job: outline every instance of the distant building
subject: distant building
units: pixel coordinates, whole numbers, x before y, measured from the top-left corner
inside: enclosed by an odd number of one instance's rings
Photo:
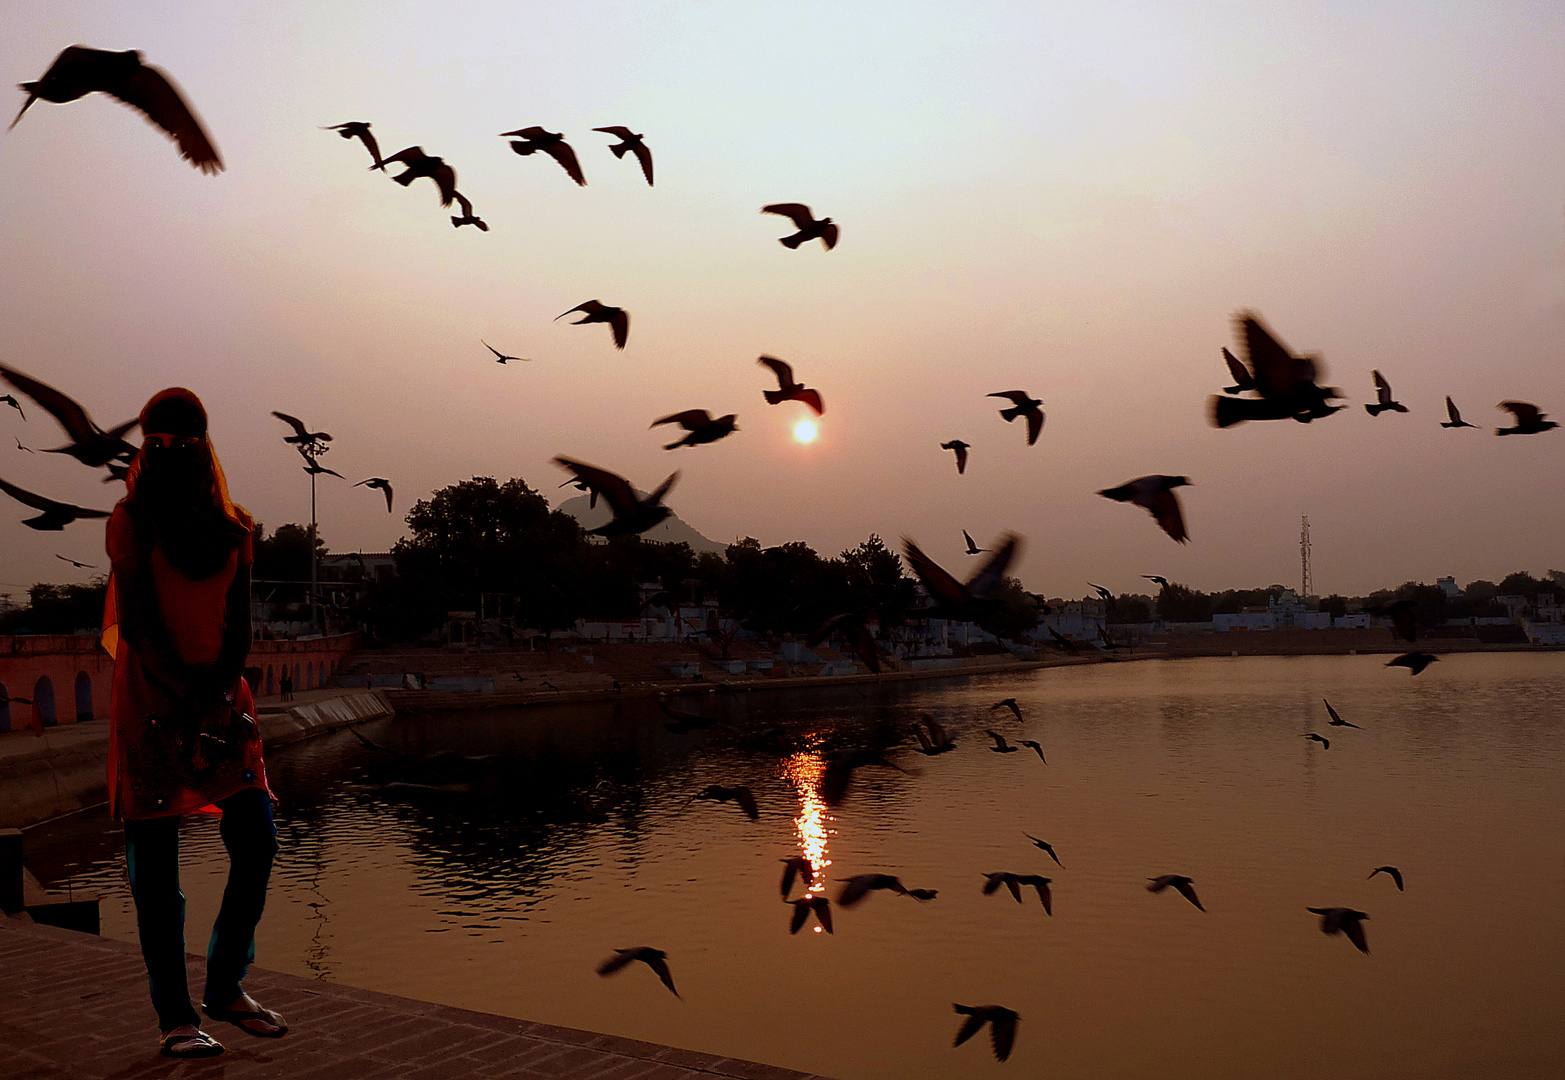
[[[1519,620],[1527,607],[1527,601],[1525,597],[1518,595],[1502,595],[1495,597],[1495,603],[1504,608],[1507,613],[1507,617],[1513,621]]]
[[[1457,585],[1454,577],[1446,576],[1437,579],[1436,583],[1448,599],[1461,599],[1464,595],[1463,591]]]
[[[389,552],[360,552],[356,553],[332,552],[320,558],[320,577],[322,581],[331,582],[371,581],[378,582],[386,580],[396,574],[395,557]]]

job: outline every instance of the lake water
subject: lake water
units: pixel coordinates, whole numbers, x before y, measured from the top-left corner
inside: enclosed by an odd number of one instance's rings
[[[261,966],[443,1003],[762,1061],[851,1080],[989,1075],[1350,1078],[1559,1076],[1565,1056],[1565,655],[1451,654],[1416,678],[1371,656],[1140,661],[959,680],[678,700],[733,726],[676,737],[650,701],[387,720],[362,729],[373,739],[409,753],[503,754],[500,769],[474,792],[395,801],[365,789],[385,757],[343,731],[270,754],[282,847],[258,944]],[[32,832],[28,857],[43,878],[102,889],[104,934],[136,940],[117,831],[99,812]],[[836,915],[836,934],[788,933],[778,859],[803,850],[826,861],[828,878],[882,870],[940,894],[927,904],[881,892]],[[855,745],[888,725],[906,734],[918,716],[935,715],[956,736],[958,751],[928,759],[904,749],[891,756],[909,772],[861,769],[843,806],[828,812],[819,799],[820,745]],[[192,818],[184,829],[191,943],[204,944],[227,870],[214,821]],[[1022,1014],[1013,1057],[997,1065],[983,1037],[954,1050],[955,1002],[1006,1005]],[[1054,912],[980,891],[983,873],[1005,870],[1053,877]],[[680,1000],[640,964],[605,979],[593,970],[615,947],[666,949]],[[1367,910],[1368,956],[1321,932],[1307,905]],[[762,817],[688,797],[709,783],[750,785]],[[1165,872],[1190,875],[1208,912],[1142,886]],[[1041,742],[1047,755],[988,753],[984,728]],[[755,748],[746,735],[776,724],[788,734],[789,749]],[[1382,863],[1401,867],[1407,891],[1368,873]],[[1327,727],[1323,696],[1362,730]],[[1008,695],[1021,702],[1024,723],[987,707]],[[1053,842],[1063,868],[1029,845],[1023,831]],[[1328,736],[1329,751],[1300,737],[1310,730]]]

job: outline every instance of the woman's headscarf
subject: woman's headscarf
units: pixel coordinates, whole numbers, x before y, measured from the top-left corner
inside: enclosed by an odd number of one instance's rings
[[[149,506],[144,492],[139,494],[145,455],[140,451],[129,466],[125,480],[126,494],[118,506],[128,512],[149,547],[154,543],[161,547],[170,564],[186,576],[197,579],[209,577],[226,565],[229,555],[253,529],[253,517],[230,500],[224,474],[207,431],[207,414],[198,396],[184,388],[169,388],[153,396],[139,415],[143,436],[159,434],[198,437],[197,466],[200,471],[199,491],[192,505],[178,508],[172,518],[165,508]],[[115,656],[119,637],[115,581],[111,570],[107,591],[102,641],[106,651]]]

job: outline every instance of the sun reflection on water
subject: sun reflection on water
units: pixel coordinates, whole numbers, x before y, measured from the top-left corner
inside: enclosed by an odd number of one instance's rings
[[[836,819],[829,814],[820,793],[821,783],[825,770],[825,760],[816,752],[801,752],[789,756],[781,763],[784,775],[796,789],[800,802],[800,810],[794,820],[795,832],[799,842],[801,854],[810,861],[814,877],[812,884],[805,889],[804,897],[811,898],[823,894],[826,887],[826,869],[832,865],[828,855],[828,842],[835,832],[831,825]],[[821,927],[815,925],[814,933],[822,933]]]

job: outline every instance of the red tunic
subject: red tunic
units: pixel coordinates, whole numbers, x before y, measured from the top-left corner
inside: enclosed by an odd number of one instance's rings
[[[232,689],[233,702],[198,711],[151,680],[131,645],[122,636],[116,641],[108,764],[108,779],[111,813],[118,819],[140,819],[185,813],[227,797],[247,787],[268,788],[252,693],[242,676]],[[181,660],[193,665],[213,665],[220,655],[226,621],[228,593],[239,567],[251,565],[254,551],[248,535],[219,572],[197,581],[171,566],[158,545],[147,553],[124,506],[115,508],[107,526],[107,548],[111,563],[150,561],[159,610],[154,616],[162,621]]]

